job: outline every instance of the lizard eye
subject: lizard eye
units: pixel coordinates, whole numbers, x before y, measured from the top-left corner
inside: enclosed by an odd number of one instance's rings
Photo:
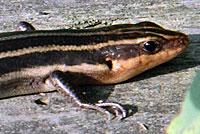
[[[160,47],[158,42],[156,41],[148,41],[143,44],[143,49],[148,52],[150,53],[154,53],[160,50]]]

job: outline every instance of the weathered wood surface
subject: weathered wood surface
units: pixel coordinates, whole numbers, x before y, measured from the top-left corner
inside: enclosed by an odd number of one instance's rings
[[[122,121],[117,120],[107,121],[106,117],[100,113],[90,110],[83,110],[76,106],[67,102],[67,98],[63,97],[57,93],[49,93],[52,97],[50,105],[46,106],[37,105],[34,101],[40,97],[39,95],[23,96],[4,100],[0,100],[0,133],[4,134],[17,133],[43,133],[48,134],[52,133],[81,134],[131,134],[164,133],[169,123],[178,111],[180,105],[184,98],[184,95],[189,86],[200,63],[200,2],[193,0],[183,0],[159,1],[143,0],[127,1],[109,0],[105,1],[83,0],[66,0],[32,1],[25,0],[21,1],[0,1],[0,32],[14,31],[17,23],[22,20],[28,21],[32,23],[39,29],[50,29],[67,28],[76,23],[92,19],[107,21],[114,20],[112,24],[121,23],[137,22],[147,20],[156,22],[167,28],[184,32],[189,35],[191,42],[189,49],[184,53],[171,61],[144,73],[126,82],[114,86],[92,87],[87,87],[89,96],[93,96],[93,99],[99,99],[103,96],[108,95],[107,102],[118,102],[130,106],[133,110],[133,114]],[[148,126],[149,130],[144,130],[138,124],[142,123]]]

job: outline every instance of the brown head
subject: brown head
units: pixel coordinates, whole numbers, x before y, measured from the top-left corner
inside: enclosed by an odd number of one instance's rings
[[[123,81],[154,67],[170,60],[178,55],[184,51],[188,47],[189,43],[189,39],[185,34],[178,32],[165,29],[158,25],[152,22],[142,22],[131,26],[128,23],[128,27],[122,29],[124,34],[123,40],[115,41],[115,44],[119,45],[111,46],[107,49],[106,62],[110,62],[111,70],[112,77],[110,77],[109,83],[115,83]]]

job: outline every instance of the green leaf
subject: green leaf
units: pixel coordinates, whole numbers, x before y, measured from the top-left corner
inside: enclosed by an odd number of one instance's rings
[[[188,91],[181,109],[180,114],[176,117],[174,119],[170,124],[168,128],[167,129],[167,133],[170,134],[200,134],[200,72],[199,70],[196,74],[196,76],[193,81],[189,91]]]

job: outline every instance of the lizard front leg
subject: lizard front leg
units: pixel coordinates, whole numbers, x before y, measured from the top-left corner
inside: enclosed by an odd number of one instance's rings
[[[74,102],[79,106],[83,108],[92,109],[96,110],[103,113],[107,115],[109,120],[111,119],[111,113],[114,112],[115,114],[115,116],[121,116],[121,120],[122,119],[126,117],[126,110],[120,105],[116,103],[100,103],[92,104],[84,102],[79,98],[83,98],[83,94],[82,94],[76,89],[70,83],[67,79],[68,75],[69,77],[70,72],[53,71],[49,79],[56,88],[58,92],[59,92],[67,96],[71,97]]]

